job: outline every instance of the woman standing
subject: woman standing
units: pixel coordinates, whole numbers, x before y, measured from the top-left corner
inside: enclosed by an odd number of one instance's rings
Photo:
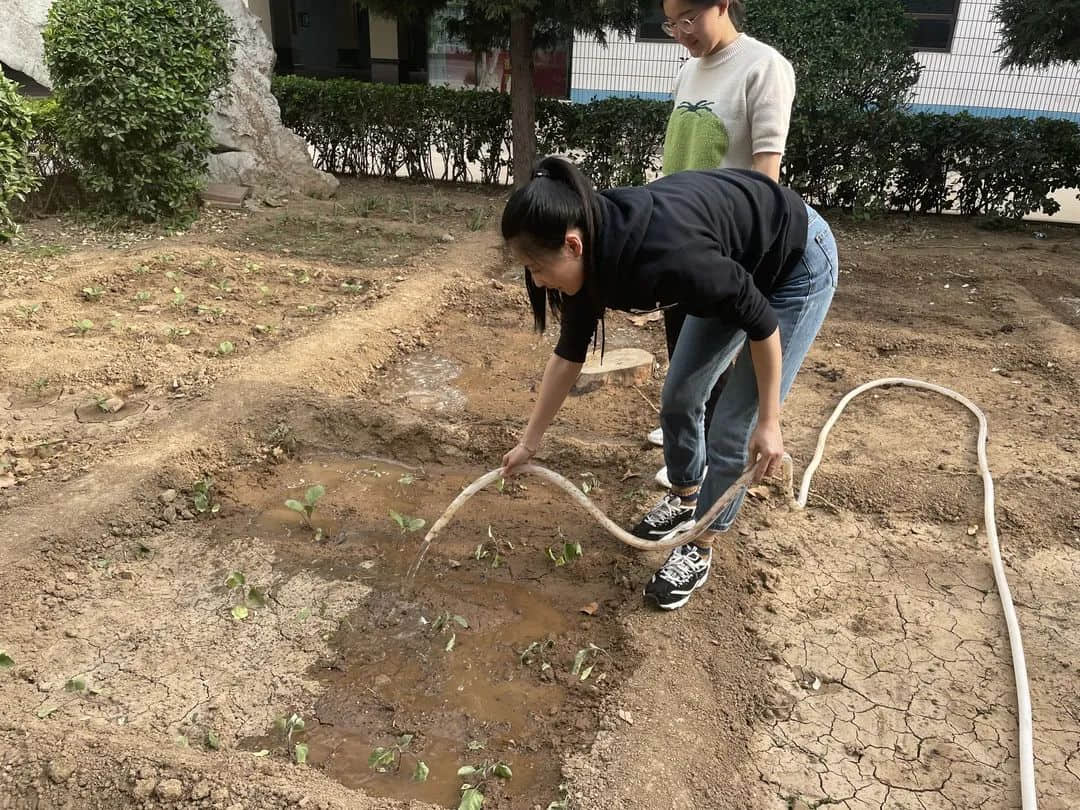
[[[785,148],[795,90],[794,70],[787,60],[773,48],[742,32],[743,0],[721,0],[717,2],[694,2],[690,0],[664,0],[662,4],[666,19],[661,28],[686,48],[691,57],[681,69],[673,89],[674,103],[665,138],[663,170],[665,175],[689,169],[735,168],[756,170],[778,182],[781,158]],[[686,316],[683,310],[675,308],[664,311],[665,331],[669,360],[673,355]],[[704,417],[707,432],[716,402],[729,374],[726,369],[709,397]],[[657,482],[668,489],[671,483],[665,466],[656,476]],[[648,436],[652,443],[663,446],[663,429],[657,429]],[[658,507],[672,500],[666,497]]]
[[[609,308],[627,311],[678,305],[687,313],[683,336],[675,350],[662,394],[661,419],[666,438],[664,450],[679,508],[653,511],[633,532],[656,540],[680,528],[689,514],[702,515],[742,473],[748,460],[762,463],[762,473],[776,468],[783,454],[779,409],[829,309],[837,281],[836,245],[828,225],[794,193],[757,172],[736,170],[685,171],[637,188],[616,188],[598,194],[574,164],[551,156],[540,163],[530,182],[513,193],[502,216],[502,234],[514,256],[526,267],[525,280],[537,330],[545,329],[548,308],[561,319],[560,339],[545,370],[535,406],[519,443],[502,457],[506,476],[531,459],[579,374],[599,324],[602,348],[604,311]],[[678,547],[645,587],[645,596],[666,610],[681,607],[708,578],[712,544],[734,521],[743,499],[740,495],[694,543]],[[744,344],[749,344],[749,360],[738,363],[718,401],[709,434],[703,433],[704,404],[715,382]]]

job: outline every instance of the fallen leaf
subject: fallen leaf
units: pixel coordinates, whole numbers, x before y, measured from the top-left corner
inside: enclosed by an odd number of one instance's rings
[[[629,725],[634,725],[634,721],[630,712],[625,710],[620,710],[616,713],[618,717]]]
[[[764,485],[759,485],[748,489],[747,492],[750,496],[762,500],[767,500],[770,494],[770,490],[768,486]]]
[[[599,604],[594,601],[580,608],[579,612],[590,616],[594,616],[599,610]]]

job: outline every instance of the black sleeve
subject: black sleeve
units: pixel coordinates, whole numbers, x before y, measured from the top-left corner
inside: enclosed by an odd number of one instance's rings
[[[596,330],[600,315],[594,302],[593,303],[584,291],[574,296],[563,296],[562,322],[559,340],[554,350],[555,354],[564,359],[576,363],[584,363]]]
[[[771,336],[778,326],[777,317],[768,300],[757,288],[751,275],[738,263],[721,253],[718,247],[704,251],[695,251],[693,255],[680,255],[680,265],[663,269],[659,275],[657,298],[665,303],[679,302],[687,313],[698,317],[723,318],[745,330],[750,340],[762,340]]]

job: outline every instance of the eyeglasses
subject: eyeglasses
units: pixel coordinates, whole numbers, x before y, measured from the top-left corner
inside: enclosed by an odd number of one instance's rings
[[[671,37],[675,37],[678,33],[685,34],[690,34],[694,32],[694,28],[697,20],[700,16],[700,12],[693,16],[680,19],[674,22],[666,21],[661,24],[661,28],[665,34]]]

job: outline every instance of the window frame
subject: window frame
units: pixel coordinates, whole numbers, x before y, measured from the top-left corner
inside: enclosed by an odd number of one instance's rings
[[[904,9],[904,15],[915,23],[921,20],[942,21],[948,21],[950,25],[948,40],[944,47],[921,47],[913,40],[910,47],[917,52],[930,53],[951,53],[955,38],[959,15],[961,0],[952,0],[952,13],[939,13],[917,12],[908,11],[906,0],[901,0],[901,4]]]

